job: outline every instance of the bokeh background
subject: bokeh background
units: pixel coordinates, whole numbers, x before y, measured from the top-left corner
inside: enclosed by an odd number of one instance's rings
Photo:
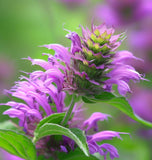
[[[117,33],[125,32],[126,37],[119,48],[119,50],[130,50],[138,57],[142,58],[146,61],[134,63],[138,71],[140,71],[150,81],[143,81],[136,86],[132,86],[133,90],[133,94],[131,95],[132,105],[135,112],[144,119],[152,122],[152,82],[151,84],[152,76],[152,2],[145,0],[122,0],[121,5],[119,0],[58,0],[25,0],[27,1],[19,0],[0,0],[0,103],[5,102],[10,98],[3,94],[3,90],[11,87],[18,78],[22,71],[28,72],[36,69],[36,66],[31,66],[31,63],[21,58],[27,58],[27,57],[48,59],[41,53],[54,53],[53,51],[49,51],[39,46],[52,43],[58,43],[66,46],[70,46],[70,41],[64,37],[68,32],[67,30],[75,31],[81,34],[80,24],[84,26],[88,26],[90,29],[92,21],[98,24],[104,23],[115,28]],[[86,117],[95,111],[111,114],[113,117],[108,119],[110,120],[99,123],[100,130],[111,130],[130,133],[130,135],[122,135],[123,141],[116,139],[109,142],[118,148],[120,156],[120,160],[152,160],[152,155],[151,151],[152,147],[152,130],[130,119],[115,108],[108,106],[103,103],[97,103],[99,104],[84,105],[87,109]],[[3,111],[8,107],[0,106],[0,128],[5,128],[9,123],[9,119],[7,115],[2,115]]]

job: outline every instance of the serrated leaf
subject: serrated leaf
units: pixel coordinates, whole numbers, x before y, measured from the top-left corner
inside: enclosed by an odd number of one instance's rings
[[[29,138],[21,134],[17,133],[14,131],[8,130],[4,130],[0,129],[0,148],[1,148],[14,155],[22,158],[28,160],[35,160],[37,159],[36,155],[36,151],[35,147],[32,142]]]
[[[60,124],[65,116],[65,113],[55,113],[41,120],[37,126],[35,130],[35,132],[38,132],[39,128],[46,123],[51,123]]]
[[[118,97],[114,98],[108,101],[104,102],[105,103],[109,104],[117,108],[127,115],[134,120],[139,122],[147,126],[152,127],[152,123],[146,121],[136,115],[135,114],[132,109],[132,108],[128,102],[124,97]]]
[[[39,139],[40,139],[46,136],[55,135],[63,135],[68,137],[75,141],[75,142],[85,154],[87,157],[89,154],[88,147],[87,145],[86,138],[83,132],[84,131],[82,131],[78,129],[71,129],[71,130],[67,128],[57,124],[50,123],[46,123],[40,127],[39,130],[37,130],[34,134],[35,136],[33,140],[35,144]],[[79,134],[79,135],[77,134],[78,132]]]

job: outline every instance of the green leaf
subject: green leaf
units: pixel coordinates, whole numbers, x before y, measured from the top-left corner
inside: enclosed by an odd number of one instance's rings
[[[111,93],[109,92],[102,92],[101,94],[95,95],[95,100],[97,101],[101,101],[110,100],[116,97]]]
[[[23,135],[10,130],[4,130],[0,129],[0,148],[1,148],[12,154],[27,160],[35,160],[37,159],[36,155],[36,151],[35,147],[32,142],[29,138]]]
[[[86,97],[82,97],[82,100],[86,103],[90,103],[103,102],[111,105],[117,108],[127,115],[134,120],[139,122],[147,126],[152,127],[152,123],[146,121],[139,117],[140,116],[135,115],[135,114],[132,109],[132,108],[128,102],[124,97],[115,97],[112,93],[106,92],[104,92],[99,95],[95,95],[94,98],[90,97],[92,98]]]
[[[99,158],[98,158],[93,155],[89,155],[89,157],[85,156],[82,151],[78,148],[77,148],[73,151],[71,151],[67,153],[63,152],[56,152],[57,158],[59,160],[79,160],[77,159],[86,160],[99,160]],[[38,160],[54,160],[54,158],[50,158],[52,157],[46,159],[45,157],[41,155],[41,156],[38,157]],[[100,157],[101,159],[101,156]]]
[[[55,113],[41,120],[37,126],[37,129],[36,127],[35,132],[38,132],[39,128],[46,123],[51,123],[60,124],[65,116],[65,113]]]
[[[135,114],[132,109],[132,108],[128,102],[124,97],[118,97],[114,98],[108,101],[104,102],[105,103],[109,104],[117,108],[127,115],[134,120],[139,122],[147,126],[152,127],[152,123],[146,121],[136,115]]]
[[[10,120],[6,120],[8,121],[1,122],[0,125],[0,129],[5,130],[13,130],[17,132],[18,133],[24,134],[25,132],[21,129],[23,128],[18,126],[17,128],[17,125]]]
[[[82,100],[86,103],[95,103],[97,102],[93,101],[86,97],[82,96]]]
[[[5,121],[0,123],[0,129],[9,129],[12,130],[10,129],[15,130],[16,129],[15,125],[9,120]]]
[[[80,147],[81,149],[84,148],[84,151],[86,151],[84,152],[88,157],[89,151],[88,151],[88,145],[87,145],[86,136],[85,136],[84,131],[81,130],[77,128],[72,128],[70,130],[74,135],[76,135],[76,137],[78,137],[79,140],[80,140],[81,143],[82,143],[82,147]],[[77,143],[77,142],[76,143]],[[86,152],[86,153],[85,152]]]
[[[86,138],[83,132],[84,131],[82,131],[78,129],[69,129],[57,124],[50,123],[46,123],[40,127],[34,134],[35,136],[33,140],[35,144],[39,139],[40,139],[46,136],[55,135],[63,135],[68,137],[75,141],[75,142],[85,154],[87,157],[89,154],[88,147],[87,145]]]
[[[79,160],[77,159],[86,160],[99,160],[99,159],[92,155],[89,155],[89,157],[85,156],[79,148],[75,149],[74,151],[70,151],[68,154],[63,152],[59,152],[58,154],[58,158],[60,159],[67,160]]]
[[[110,100],[116,97],[111,93],[109,92],[103,92],[100,94],[98,94],[93,97],[86,97],[82,96],[82,100],[86,103],[93,103],[105,101]]]
[[[41,155],[39,157],[38,155],[38,160],[53,160],[55,159],[51,157],[49,158],[45,158],[45,156]]]

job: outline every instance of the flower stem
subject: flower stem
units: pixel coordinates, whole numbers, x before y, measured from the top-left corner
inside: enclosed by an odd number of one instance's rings
[[[71,116],[73,108],[74,108],[75,101],[74,100],[74,96],[72,96],[71,105],[70,103],[69,109],[68,109],[64,118],[62,122],[61,121],[61,125],[64,125],[62,126],[66,125]]]

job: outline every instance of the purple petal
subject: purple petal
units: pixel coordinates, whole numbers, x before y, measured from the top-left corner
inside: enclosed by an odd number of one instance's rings
[[[128,93],[132,93],[132,92],[128,84],[129,83],[124,82],[126,81],[120,80],[110,79],[106,81],[105,90],[110,91],[111,91],[112,87],[112,84],[117,84],[118,86],[118,88],[117,88],[119,92],[120,95],[124,96]]]
[[[45,70],[49,69],[53,67],[50,63],[45,61],[46,60],[38,59],[33,59],[29,57],[27,59],[31,61],[32,63],[32,65],[38,65],[45,69]]]
[[[91,139],[88,141],[98,141],[96,142],[104,140],[110,140],[114,137],[116,137],[120,139],[121,139],[120,135],[118,134],[127,134],[122,132],[108,131],[102,131],[100,132],[99,132],[91,136]]]
[[[52,82],[56,83],[58,88],[59,92],[61,91],[63,87],[63,83],[64,79],[62,72],[59,70],[54,69],[50,69],[46,71],[46,75],[47,74],[49,78],[52,78]]]
[[[127,64],[130,60],[135,59],[133,60],[138,60],[143,61],[143,60],[134,56],[131,52],[127,51],[119,51],[121,52],[117,52],[114,57],[114,59],[112,63],[113,64],[122,63],[123,64]]]
[[[115,158],[119,158],[119,155],[117,149],[113,146],[109,144],[105,143],[101,145],[100,148],[102,148],[106,150],[104,154],[104,156],[105,160],[106,160],[106,157],[109,151],[110,157],[112,160]]]
[[[67,153],[68,153],[68,151],[65,146],[61,145],[60,144],[61,151]]]
[[[97,143],[93,141],[94,142],[88,142],[88,145],[90,154],[93,154],[98,152],[102,157],[104,154],[105,154],[103,150]]]
[[[45,45],[43,46],[49,49],[53,49],[55,52],[55,57],[61,60],[67,64],[70,64],[70,58],[71,60],[70,54],[68,50],[68,49],[61,45],[57,44],[48,44],[50,45]]]
[[[65,36],[72,41],[71,46],[71,50],[72,54],[76,54],[74,53],[77,52],[81,51],[81,42],[80,38],[77,33],[73,32],[71,32],[67,35]]]
[[[102,121],[107,120],[108,117],[110,117],[110,115],[101,113],[100,112],[96,112],[94,113],[89,117],[91,118],[88,118],[85,122],[84,120],[83,127],[84,127],[88,126],[87,127],[85,130],[87,131],[92,128],[94,128],[96,131],[98,129],[97,124],[98,121]]]
[[[12,118],[18,118],[22,120],[24,120],[24,112],[14,108],[11,108],[2,113],[5,115],[7,114]]]
[[[48,101],[46,96],[44,94],[43,96],[36,93],[32,91],[30,91],[28,92],[29,96],[31,96],[38,102],[36,103],[40,103],[38,104],[43,107],[47,115],[50,115],[52,112],[51,108],[48,102],[46,101]]]

